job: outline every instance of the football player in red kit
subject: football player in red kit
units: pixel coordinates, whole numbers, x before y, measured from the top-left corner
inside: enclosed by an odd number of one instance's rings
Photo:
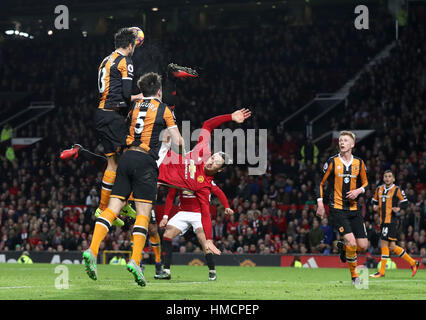
[[[212,234],[211,221],[209,209],[210,203],[209,198],[211,193],[212,183],[215,174],[223,170],[224,165],[228,165],[232,162],[227,154],[223,152],[211,153],[209,144],[212,131],[223,123],[233,121],[238,123],[242,123],[251,116],[251,112],[247,109],[243,108],[232,113],[215,117],[204,122],[198,142],[192,151],[183,156],[175,153],[169,150],[166,158],[159,167],[158,183],[187,190],[193,191],[200,203],[201,209],[201,217],[205,235],[208,241],[212,239]]]
[[[213,257],[213,251],[207,245],[207,240],[203,228],[201,218],[201,210],[200,203],[193,191],[183,190],[179,190],[179,211],[168,220],[177,191],[177,188],[169,188],[169,192],[167,196],[164,210],[165,214],[159,225],[161,228],[166,226],[166,230],[163,236],[164,264],[164,272],[157,277],[157,279],[171,279],[170,266],[172,262],[172,239],[181,234],[183,235],[192,225],[192,227],[203,250],[209,270],[209,280],[216,280],[216,272]],[[225,209],[225,214],[233,214],[233,210],[229,206],[228,200],[222,190],[212,181],[211,191],[218,197]],[[220,250],[216,253],[220,254]]]

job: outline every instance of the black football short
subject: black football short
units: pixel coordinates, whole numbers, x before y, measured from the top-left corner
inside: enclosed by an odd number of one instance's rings
[[[115,111],[106,111],[101,109],[97,109],[94,116],[96,133],[98,141],[104,148],[104,154],[107,156],[111,156],[118,152],[123,145],[124,147],[127,134],[127,126],[125,118],[121,115]]]
[[[381,239],[387,241],[397,241],[397,230],[396,223],[383,223],[381,226]]]
[[[367,238],[367,234],[365,225],[362,217],[359,211],[340,210],[338,209],[330,208],[330,221],[333,227],[334,228],[339,231],[340,235],[344,235],[346,234],[353,233],[356,238]]]
[[[156,163],[152,156],[139,151],[129,150],[123,153],[120,158],[116,174],[116,179],[112,188],[111,197],[119,198],[126,201],[133,191],[134,202],[141,202],[153,204],[156,198],[157,190],[158,168]]]

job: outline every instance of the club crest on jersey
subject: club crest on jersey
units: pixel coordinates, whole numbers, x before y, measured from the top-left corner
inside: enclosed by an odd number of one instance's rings
[[[344,181],[346,184],[350,182],[350,178],[349,177],[346,177],[345,176]]]
[[[200,175],[197,177],[197,181],[200,183],[203,183],[204,181],[204,176]]]

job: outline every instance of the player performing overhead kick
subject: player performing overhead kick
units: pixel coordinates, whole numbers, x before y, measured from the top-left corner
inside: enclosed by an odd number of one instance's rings
[[[233,162],[226,153],[222,152],[211,154],[210,145],[211,134],[213,130],[224,123],[232,121],[242,123],[251,116],[251,112],[247,109],[243,108],[232,113],[215,117],[204,122],[198,141],[193,150],[182,156],[169,150],[165,161],[163,161],[159,168],[159,173],[158,182],[172,187],[193,191],[200,203],[202,224],[207,241],[207,246],[215,251],[217,250],[212,243],[212,231],[209,207],[210,203],[209,199],[213,182],[214,175],[224,169],[224,166],[231,164]]]

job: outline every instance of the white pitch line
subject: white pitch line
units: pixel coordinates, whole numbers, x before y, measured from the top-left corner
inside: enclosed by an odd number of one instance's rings
[[[394,279],[396,280],[384,280],[370,279],[368,280],[376,283],[383,282],[426,282],[426,280],[421,279],[417,280],[416,279],[408,280],[410,279],[405,280],[401,279],[401,280]],[[334,284],[338,283],[342,283],[342,284],[350,282],[351,281],[345,281],[341,280],[343,281],[331,281],[328,283]]]
[[[58,289],[53,285],[49,286],[17,286],[1,287],[0,285],[0,290],[3,289],[15,289],[32,288],[53,288]],[[68,286],[71,287],[71,285]]]
[[[426,282],[426,280],[420,279],[418,280],[414,279],[410,280],[406,279],[408,280],[404,280],[400,279],[402,280],[372,280],[375,281],[392,282]],[[370,280],[371,282],[371,279]]]
[[[0,289],[14,289],[29,288],[35,288],[35,286],[12,286],[10,287],[0,287]]]
[[[172,285],[185,284],[205,284],[209,283],[207,280],[206,281],[192,282],[161,282],[163,283],[155,282],[148,282],[148,284],[163,285],[167,285],[174,284]],[[122,280],[101,280],[103,281],[99,281],[99,283],[106,282],[118,282],[122,283],[124,281]],[[130,279],[129,281],[131,281]]]

